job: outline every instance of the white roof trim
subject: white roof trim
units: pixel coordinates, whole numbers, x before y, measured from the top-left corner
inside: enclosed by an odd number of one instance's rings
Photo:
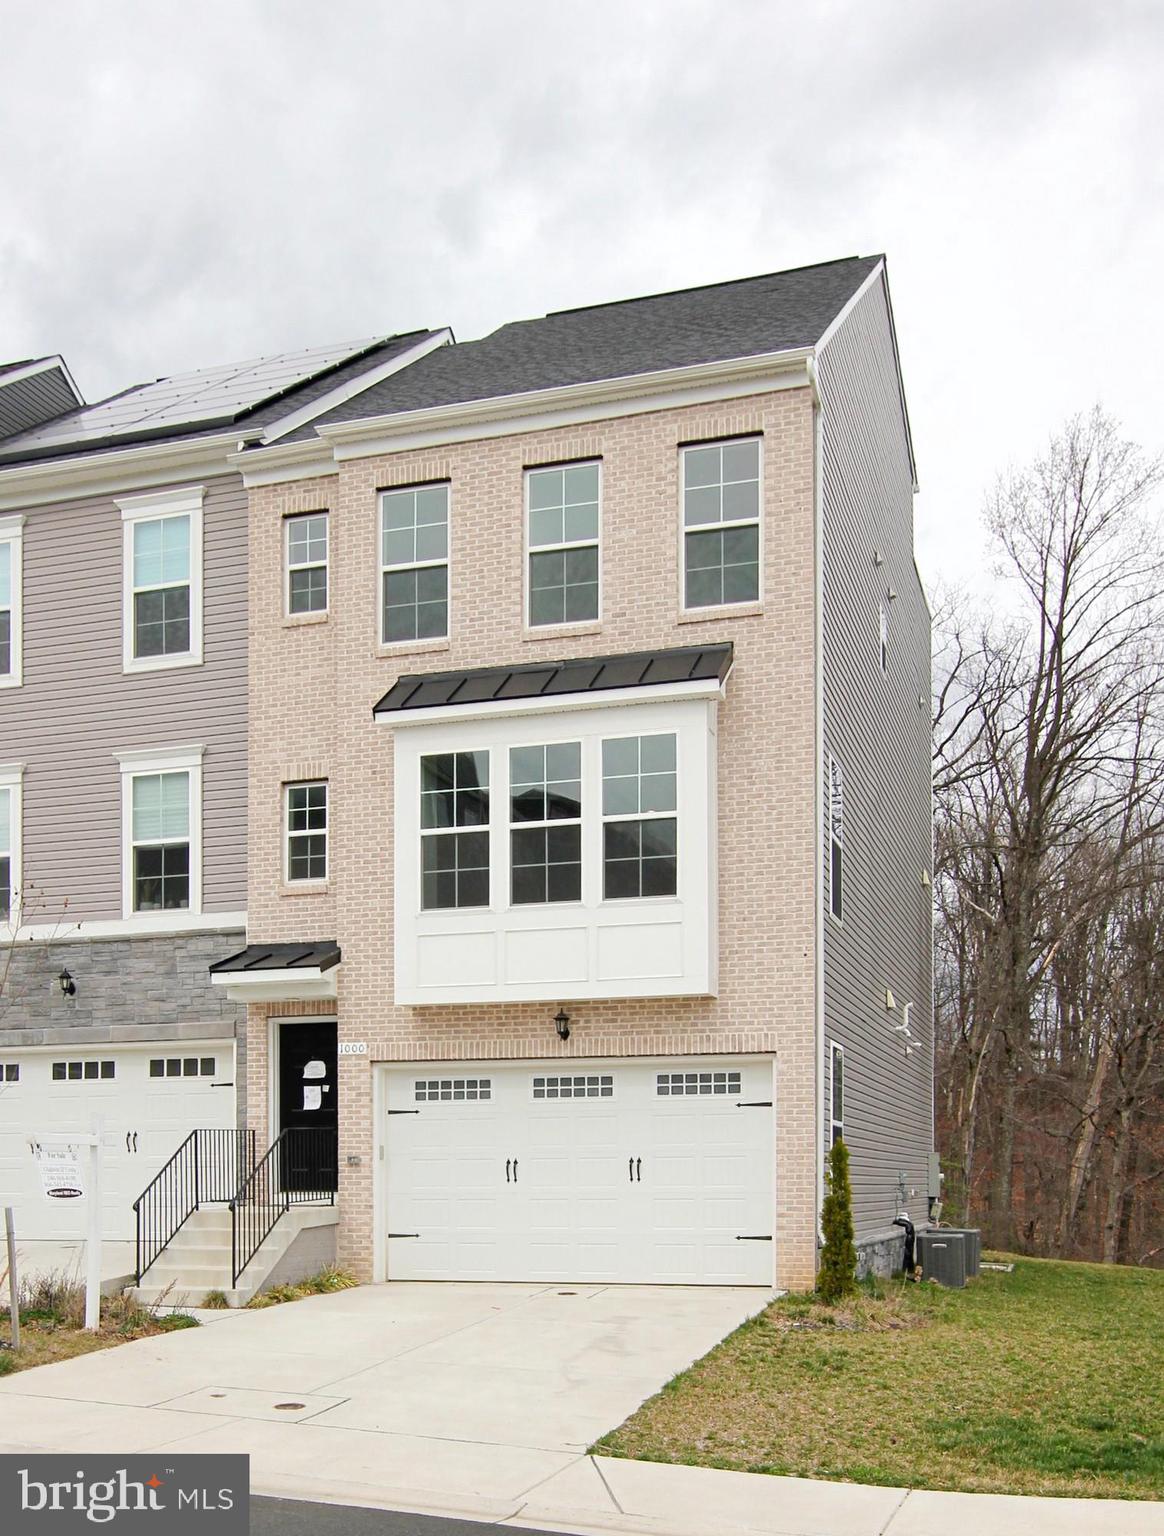
[[[713,678],[571,693],[564,693],[387,711],[375,715],[376,723],[401,728],[430,724],[498,717],[508,717],[544,713],[572,713],[584,710],[653,702],[662,702],[725,696],[726,676],[723,681]]]
[[[773,352],[494,397],[331,424],[322,423],[316,429],[320,437],[335,446],[337,458],[346,457],[344,446],[419,430],[485,422],[579,406],[625,402],[641,395],[653,395],[690,386],[727,384],[741,379],[754,380],[770,373],[802,369],[814,350],[810,347]],[[375,450],[364,443],[361,457]]]
[[[312,967],[258,970],[251,972],[211,972],[211,985],[226,988],[228,997],[234,1001],[246,1002],[267,1001],[294,1001],[321,998],[335,998],[337,994],[337,965],[325,971]]]
[[[131,448],[0,466],[0,512],[94,495],[131,491],[188,477],[192,469],[209,475],[237,473],[226,457],[237,449],[244,434],[236,428],[233,432],[160,444],[141,444]]]
[[[38,360],[0,375],[0,388],[27,378],[55,370],[59,370],[75,396],[78,406],[86,403],[73,378],[62,356],[58,355]]]
[[[446,327],[430,334],[422,341],[361,373],[322,396],[272,423],[264,430],[262,440],[264,444],[270,444],[414,363],[427,354],[453,341],[452,331]]]

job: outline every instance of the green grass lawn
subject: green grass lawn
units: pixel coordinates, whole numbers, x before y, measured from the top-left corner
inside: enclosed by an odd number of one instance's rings
[[[677,1378],[592,1449],[599,1454],[776,1474],[944,1489],[1097,1497],[1164,1498],[1164,1272],[1016,1258],[1012,1274],[985,1272],[960,1292],[893,1280],[835,1310],[804,1296],[779,1300]]]

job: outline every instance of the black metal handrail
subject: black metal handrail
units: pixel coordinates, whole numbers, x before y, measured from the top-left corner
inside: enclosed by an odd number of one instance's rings
[[[230,1129],[201,1129],[193,1130],[133,1204],[136,1228],[135,1269],[137,1285],[191,1215],[203,1205],[230,1202],[255,1166],[256,1146],[255,1131]]]
[[[284,1129],[242,1183],[230,1204],[232,1220],[232,1288],[274,1227],[292,1205],[326,1203],[334,1205],[337,1180],[338,1134],[333,1130],[309,1128]]]

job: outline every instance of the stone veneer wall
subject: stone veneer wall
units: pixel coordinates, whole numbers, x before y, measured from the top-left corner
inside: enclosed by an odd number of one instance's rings
[[[6,950],[0,949],[0,1042],[7,1048],[62,1043],[75,1045],[164,1040],[238,1038],[239,1052],[245,1051],[244,1010],[211,985],[207,967],[245,945],[245,934],[235,929],[168,937],[141,937],[93,941],[17,942],[9,964]],[[76,996],[63,997],[57,978],[64,967],[74,976]],[[241,1075],[245,1061],[240,1053],[237,1068]]]
[[[332,477],[253,489],[250,494],[250,782],[248,915],[252,942],[338,937],[344,955],[338,974],[339,1038],[368,1041],[369,1056],[340,1058],[340,1262],[367,1278],[373,1267],[373,1178],[376,1144],[370,1075],[376,1061],[554,1058],[729,1052],[773,1054],[777,1059],[775,1235],[779,1284],[802,1289],[814,1280],[817,1220],[814,834],[820,818],[816,801],[814,651],[813,404],[806,387],[733,401],[343,463]],[[393,732],[372,720],[372,707],[401,673],[725,641],[735,642],[736,662],[719,718],[719,860],[720,990],[715,999],[651,999],[571,1004],[572,1039],[561,1047],[551,1021],[558,1004],[403,1007],[393,1002]],[[764,436],[764,603],[691,622],[679,612],[679,454],[682,442],[759,431]],[[523,467],[594,456],[603,458],[602,621],[541,634],[523,629]],[[445,478],[451,482],[451,639],[388,649],[378,643],[377,489]],[[281,877],[281,783],[313,776],[330,780],[331,869],[326,889],[288,890]],[[330,511],[330,613],[287,619],[282,612],[283,517],[319,508]],[[252,1125],[267,1125],[269,1016],[317,1016],[331,1009],[251,1006],[249,1078]]]

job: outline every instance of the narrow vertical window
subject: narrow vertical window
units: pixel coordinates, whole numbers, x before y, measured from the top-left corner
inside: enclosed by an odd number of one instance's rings
[[[328,607],[328,514],[323,512],[286,517],[287,610],[290,615],[326,612]]]
[[[550,626],[595,620],[599,617],[600,521],[600,472],[598,462],[527,470],[529,627]]]
[[[0,686],[17,686],[21,681],[21,569],[23,516],[0,517]]]
[[[672,896],[677,892],[677,775],[676,736],[668,734],[603,740],[602,746],[604,899]]]
[[[830,860],[829,867],[830,909],[833,917],[839,922],[843,918],[843,890],[844,802],[843,777],[841,764],[829,756],[829,799],[828,808]]]
[[[487,906],[490,898],[489,781],[489,755],[488,751],[437,754],[421,757],[421,794],[422,906],[424,910]]]
[[[323,881],[328,876],[328,785],[326,781],[289,784],[285,786],[286,832],[286,868],[288,881]]]
[[[760,593],[760,447],[759,438],[716,444],[702,444],[682,449],[684,605],[687,610],[756,601]]]
[[[144,912],[189,908],[191,888],[190,833],[190,773],[184,772],[136,774],[131,779],[131,840],[133,867],[133,911]]]
[[[132,531],[133,657],[137,659],[189,654],[191,648],[190,521],[188,514],[134,522]]]
[[[844,1126],[844,1049],[836,1043],[830,1043],[830,1145],[843,1138]]]
[[[449,486],[431,485],[382,492],[380,498],[381,520],[381,641],[386,644],[444,638],[449,634]]]
[[[581,892],[581,745],[577,742],[512,748],[510,752],[511,848],[511,898],[513,905],[580,900]]]
[[[13,826],[13,794],[10,787],[4,785],[0,790],[0,919],[7,919],[12,911],[13,901]]]
[[[884,604],[881,604],[879,612],[879,646],[880,666],[883,673],[887,671],[889,643],[888,616]]]

